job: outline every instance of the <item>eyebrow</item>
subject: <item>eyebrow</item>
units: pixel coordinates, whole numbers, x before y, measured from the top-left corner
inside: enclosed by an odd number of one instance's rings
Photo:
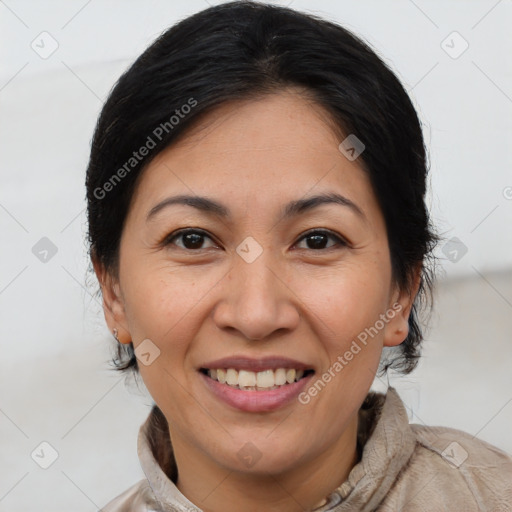
[[[292,201],[286,205],[282,210],[282,216],[284,220],[307,212],[324,204],[335,204],[347,207],[364,220],[367,220],[361,208],[351,200],[344,196],[337,193],[328,193],[326,194],[320,194]],[[147,214],[146,221],[150,220],[158,213],[164,209],[173,205],[187,205],[207,214],[226,219],[230,218],[231,214],[228,208],[215,200],[203,196],[187,195],[180,195],[171,197],[165,199],[153,207]]]

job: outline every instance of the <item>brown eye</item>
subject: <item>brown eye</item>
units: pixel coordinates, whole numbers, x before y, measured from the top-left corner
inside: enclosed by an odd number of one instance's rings
[[[181,230],[177,232],[173,233],[167,237],[163,243],[164,247],[173,244],[183,249],[190,250],[195,250],[209,248],[207,247],[203,247],[204,239],[211,239],[206,233],[200,230],[195,230],[190,229],[186,230]],[[174,244],[174,240],[182,240],[182,245]]]
[[[342,239],[329,231],[321,230],[314,230],[316,231],[311,231],[302,237],[300,240],[308,240],[307,244],[310,246],[305,248],[307,249],[316,250],[329,249],[333,247],[333,246],[326,247],[326,244],[329,238],[330,239],[337,241],[337,245],[344,246],[348,244]]]

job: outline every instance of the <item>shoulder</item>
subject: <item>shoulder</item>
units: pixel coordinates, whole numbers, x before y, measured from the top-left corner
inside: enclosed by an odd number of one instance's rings
[[[156,510],[157,504],[147,479],[142,479],[122,493],[110,501],[108,504],[101,508],[101,512],[149,512],[149,510]]]
[[[447,427],[412,424],[410,426],[415,436],[416,446],[403,477],[408,473],[426,490],[425,496],[435,496],[434,501],[438,500],[443,505],[459,499],[468,506],[467,510],[489,510],[500,512],[512,509],[512,456],[496,447],[463,431]],[[417,491],[421,495],[421,488]]]
[[[485,469],[489,471],[508,470],[509,478],[512,470],[512,456],[499,448],[464,431],[448,427],[411,424],[410,426],[416,437],[418,449],[431,458],[432,461],[443,462],[442,467],[473,472],[477,469]]]

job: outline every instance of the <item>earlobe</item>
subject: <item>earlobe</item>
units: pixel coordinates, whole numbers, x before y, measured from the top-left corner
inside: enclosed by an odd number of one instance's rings
[[[410,292],[406,290],[398,291],[396,299],[391,305],[390,311],[394,309],[395,313],[391,318],[391,314],[387,315],[390,319],[385,328],[384,339],[383,346],[396,346],[401,344],[407,337],[409,333],[409,318],[421,281],[421,266],[419,266],[416,271],[412,288]]]
[[[93,259],[93,267],[100,285],[103,302],[103,309],[106,322],[110,331],[118,342],[125,344],[131,343],[131,336],[126,325],[125,310],[118,283],[102,264]]]
[[[388,323],[385,328],[383,345],[388,347],[400,345],[407,337],[409,332],[409,323],[408,325],[409,314],[401,303],[396,303],[401,306],[399,309],[395,307],[394,310],[397,310],[395,315]]]

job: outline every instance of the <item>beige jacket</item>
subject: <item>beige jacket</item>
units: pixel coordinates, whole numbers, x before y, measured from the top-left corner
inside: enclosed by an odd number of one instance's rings
[[[381,512],[438,512],[445,511],[468,512],[478,511],[495,512],[512,512],[512,456],[487,443],[461,431],[446,427],[431,427],[409,423],[405,407],[395,389],[390,386],[386,395],[370,392],[359,412],[358,446],[363,457],[352,469],[346,481],[330,494],[327,503],[314,512],[376,511]],[[186,498],[175,485],[177,473],[165,419],[160,410],[155,406],[140,429],[138,439],[138,454],[146,479],[141,480],[109,503],[102,512],[201,512],[201,510]]]

